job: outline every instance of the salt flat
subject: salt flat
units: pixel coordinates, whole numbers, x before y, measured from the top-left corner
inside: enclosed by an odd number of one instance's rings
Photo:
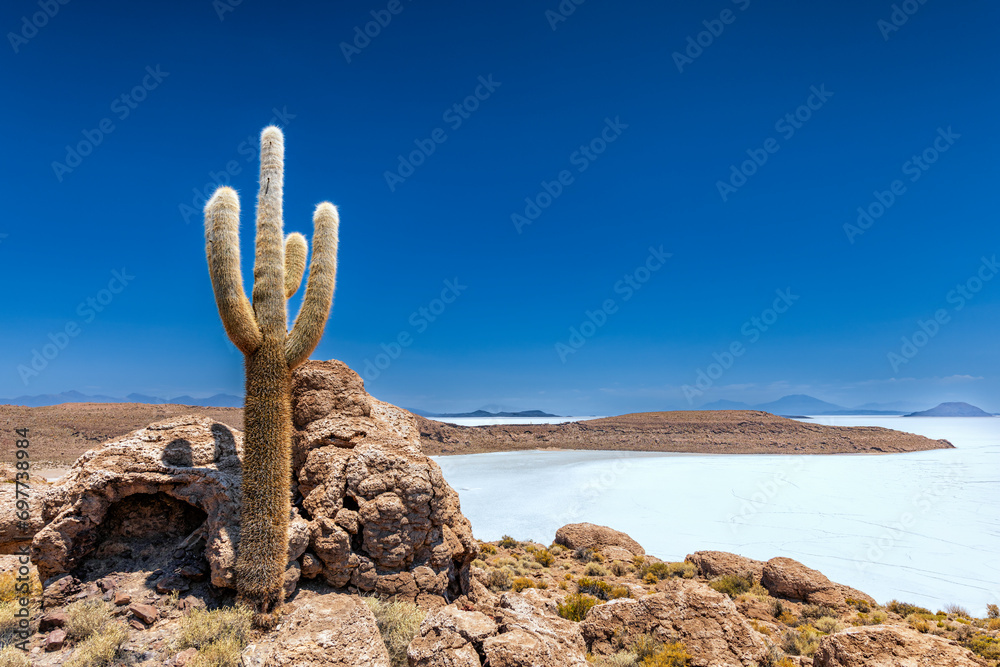
[[[463,509],[479,539],[496,540],[504,534],[549,543],[560,525],[584,520],[626,531],[655,556],[675,561],[696,550],[725,550],[760,559],[787,555],[821,571],[832,579],[867,592],[881,602],[897,598],[937,609],[951,602],[967,606],[975,615],[985,615],[985,604],[1000,602],[1000,418],[914,418],[867,416],[815,417],[812,422],[845,426],[881,426],[951,441],[957,448],[888,455],[715,455],[580,451],[511,452],[435,457],[449,483],[459,491]]]

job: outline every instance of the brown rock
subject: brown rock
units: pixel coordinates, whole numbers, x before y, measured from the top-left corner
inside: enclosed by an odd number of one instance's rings
[[[173,665],[176,667],[186,667],[197,655],[199,651],[195,648],[188,648],[176,655],[173,660]]]
[[[750,576],[753,581],[760,582],[765,564],[764,562],[731,553],[719,551],[699,551],[687,556],[685,560],[695,565],[698,569],[701,575],[709,578],[728,575]]]
[[[206,609],[206,604],[203,600],[192,595],[189,595],[178,601],[178,609],[183,612],[193,609]]]
[[[980,667],[983,663],[970,651],[950,640],[898,626],[861,626],[822,638],[813,663],[814,667]]]
[[[661,582],[662,591],[639,599],[619,599],[594,607],[579,626],[591,652],[602,655],[613,653],[621,642],[625,643],[646,632],[661,641],[682,641],[693,656],[691,664],[696,667],[750,667],[762,659],[767,651],[765,644],[742,616],[731,599],[696,580],[669,579]]]
[[[294,593],[298,584],[301,574],[301,568],[297,562],[293,561],[286,570],[283,576],[283,587],[285,599],[290,598]]]
[[[463,611],[451,604],[429,614],[421,624],[420,633],[409,645],[407,655],[410,667],[480,667],[481,663],[477,648],[481,648],[483,641],[497,632],[497,624],[485,614],[475,611]]]
[[[127,593],[120,590],[116,590],[114,596],[114,604],[117,606],[127,605],[131,603],[131,596]]]
[[[181,566],[174,572],[179,576],[192,581],[202,581],[207,575],[205,568],[201,565],[197,563],[189,563]]]
[[[180,592],[184,592],[190,589],[190,584],[186,578],[178,574],[169,575],[158,580],[156,584],[156,591],[162,594],[168,594],[175,591]]]
[[[76,593],[79,589],[79,583],[75,578],[68,574],[64,574],[45,582],[43,589],[43,606],[49,608],[62,606],[66,602],[67,598]]]
[[[159,616],[159,612],[157,608],[148,604],[136,603],[132,603],[128,609],[134,616],[147,625],[155,623]]]
[[[309,580],[314,578],[323,571],[323,564],[313,555],[308,552],[302,555],[301,575]]]
[[[38,632],[45,632],[52,629],[64,627],[67,621],[67,616],[64,610],[57,610],[46,613],[42,616],[39,622]]]
[[[45,639],[44,651],[56,651],[62,649],[66,638],[66,631],[61,628],[57,628],[48,634]]]
[[[366,604],[357,597],[332,593],[322,595],[304,589],[289,606],[289,613],[281,619],[281,631],[263,636],[258,643],[248,646],[242,656],[243,664],[250,667],[390,667],[389,657],[378,630],[376,621]]]
[[[606,557],[612,560],[630,560],[634,556],[645,556],[645,551],[641,546],[625,533],[603,526],[587,523],[578,523],[564,525],[556,531],[555,542],[574,550],[589,548],[600,552]]]
[[[866,601],[870,604],[876,604],[873,598],[855,589],[831,581],[820,572],[807,567],[801,563],[789,558],[778,557],[768,560],[762,571],[761,584],[774,596],[800,600],[813,604],[820,604],[840,609],[844,609],[848,598]]]
[[[128,622],[129,626],[138,631],[143,631],[147,629],[146,625],[140,621],[136,619],[130,619]]]
[[[579,624],[558,617],[555,603],[545,598],[536,589],[529,589],[525,594],[505,593],[501,596],[495,611],[500,633],[485,640],[482,649],[490,667],[587,667],[586,650]]]

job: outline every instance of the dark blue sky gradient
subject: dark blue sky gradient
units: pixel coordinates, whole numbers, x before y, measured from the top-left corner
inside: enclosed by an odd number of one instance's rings
[[[348,64],[340,46],[389,2],[285,3],[245,0],[220,18],[213,3],[68,2],[29,39],[10,43],[39,5],[15,0],[0,11],[6,152],[1,174],[6,194],[0,248],[6,297],[0,396],[54,392],[181,394],[242,393],[241,357],[223,335],[205,265],[200,191],[228,179],[242,196],[244,273],[250,285],[257,161],[253,141],[278,110],[286,138],[285,230],[311,234],[312,207],[328,198],[341,208],[340,270],[333,315],[314,358],[341,358],[360,372],[403,332],[413,341],[385,369],[365,373],[372,394],[406,406],[452,411],[492,404],[590,415],[686,406],[724,398],[757,402],[802,392],[840,403],[966,400],[1000,412],[995,330],[1000,310],[1000,280],[988,281],[959,311],[947,296],[1000,250],[996,231],[998,6],[985,0],[927,1],[885,40],[876,22],[893,14],[892,2],[722,0],[676,3],[585,1],[553,30],[544,12],[558,3],[410,2]],[[898,178],[907,188],[880,218],[851,243],[844,228]],[[716,185],[771,137],[779,148],[724,202]],[[573,180],[520,234],[511,218],[565,169]],[[388,187],[385,174],[440,127],[447,137],[404,182]],[[681,73],[671,57],[725,10],[733,20]],[[906,363],[891,365],[889,358],[940,308],[949,319]],[[736,341],[745,352],[689,402],[682,390]],[[779,288],[800,297],[754,342],[741,328],[772,305]],[[673,255],[628,299],[614,287],[660,247]],[[903,164],[934,144],[940,128],[961,136],[914,182]],[[115,127],[70,173],[52,169],[105,118]],[[489,77],[500,84],[457,128],[442,115]],[[774,124],[823,87],[833,94],[788,138]],[[80,330],[35,376],[19,370],[72,320]],[[135,278],[88,322],[77,305],[99,294],[122,267]],[[557,350],[609,298],[615,312],[572,354]],[[574,153],[600,135],[608,119],[627,125],[595,160]],[[149,78],[146,67],[168,73],[133,109],[112,102]],[[455,279],[466,289],[431,322],[419,314]],[[240,173],[217,178],[232,160]]]

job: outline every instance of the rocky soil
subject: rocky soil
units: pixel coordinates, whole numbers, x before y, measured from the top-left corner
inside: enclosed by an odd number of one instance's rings
[[[612,450],[714,454],[825,454],[860,453],[875,454],[917,451],[954,447],[949,442],[879,427],[842,427],[805,423],[759,411],[688,411],[640,413],[563,424],[515,425],[499,425],[472,427],[457,426],[417,417],[423,450],[427,455],[461,454],[534,449]]]

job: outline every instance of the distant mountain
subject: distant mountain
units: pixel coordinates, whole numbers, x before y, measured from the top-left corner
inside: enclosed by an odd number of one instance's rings
[[[992,417],[993,415],[984,411],[979,408],[963,402],[945,402],[931,409],[904,415],[906,417]]]
[[[701,406],[700,410],[758,410],[780,415],[823,415],[827,416],[846,415],[900,415],[909,410],[901,409],[892,409],[875,404],[868,404],[854,408],[848,408],[806,395],[790,395],[771,402],[752,406],[742,402],[732,401],[723,399]]]
[[[421,416],[434,419],[441,418],[492,418],[499,417],[522,418],[539,418],[556,417],[560,416],[537,410],[530,410],[513,412],[509,411],[493,412],[489,412],[485,410],[477,410],[472,412],[460,413],[431,413],[424,411],[418,411],[410,409],[410,411]]]
[[[0,404],[18,405],[28,407],[39,407],[70,403],[140,403],[157,405],[162,404],[175,404],[205,407],[243,407],[243,397],[226,394],[219,394],[206,398],[195,398],[185,395],[167,399],[135,393],[128,394],[125,398],[100,395],[86,395],[74,390],[55,394],[33,395],[26,395],[13,398],[0,398]]]

